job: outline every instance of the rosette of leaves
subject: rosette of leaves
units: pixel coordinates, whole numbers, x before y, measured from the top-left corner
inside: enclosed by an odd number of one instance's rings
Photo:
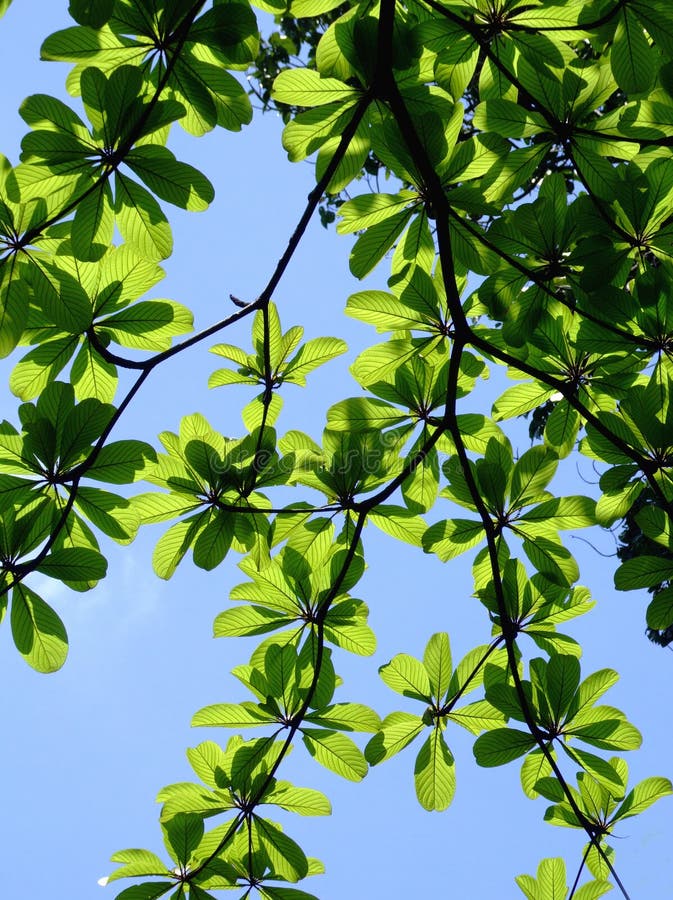
[[[202,11],[203,4],[187,3],[155,3],[150,12],[141,0],[118,0],[92,4],[80,1],[72,12],[79,24],[52,34],[43,44],[41,52],[44,59],[69,61],[76,64],[68,76],[68,87],[74,95],[84,91],[82,82],[86,69],[94,66],[106,76],[127,64],[145,72],[149,84],[156,90],[160,86],[181,110],[180,123],[190,134],[201,135],[217,126],[236,131],[251,120],[252,110],[245,89],[228,70],[245,70],[255,58],[260,44],[255,15],[247,2],[224,2],[216,0],[210,9]]]
[[[141,477],[147,464],[157,458],[154,450],[146,443],[134,439],[102,443],[115,415],[114,407],[90,397],[76,404],[72,385],[54,381],[44,389],[36,403],[24,403],[19,409],[23,429],[20,433],[9,422],[3,422],[0,450],[0,465],[2,469],[2,506],[24,506],[39,498],[49,500],[55,518],[62,512],[74,516],[69,528],[59,530],[56,540],[74,546],[98,546],[92,531],[66,502],[72,492],[73,506],[109,537],[126,544],[132,540],[138,523],[127,499],[78,484],[82,478],[120,485],[131,483]]]
[[[568,588],[578,579],[579,573],[575,560],[561,542],[558,531],[586,527],[595,523],[595,502],[587,497],[553,497],[546,489],[558,466],[558,455],[547,447],[533,446],[514,463],[510,441],[502,435],[499,439],[494,437],[489,439],[484,456],[469,464],[472,479],[478,490],[495,530],[495,536],[503,562],[510,556],[506,536],[509,532],[521,540],[524,552],[537,571],[553,584]],[[483,542],[485,536],[482,519],[452,519],[438,522],[429,527],[423,539],[424,550],[437,554],[444,562]],[[453,456],[442,466],[450,484],[440,493],[453,502],[470,510],[478,511],[474,497],[458,457]]]
[[[241,439],[230,439],[215,431],[200,413],[182,418],[179,434],[164,431],[159,437],[167,453],[157,454],[157,462],[145,471],[145,480],[165,489],[163,493],[151,492],[134,497],[132,503],[142,525],[178,519],[158,541],[153,556],[154,571],[162,578],[170,578],[188,550],[192,550],[195,564],[209,571],[220,564],[231,547],[242,553],[252,552],[256,561],[268,556],[268,524],[266,512],[270,505],[268,498],[258,489],[287,482],[287,471],[282,467],[277,453],[275,432],[270,428],[258,428]]]
[[[82,100],[90,127],[69,107],[55,98],[44,95],[29,97],[21,107],[22,118],[33,128],[22,140],[21,163],[12,173],[9,191],[23,201],[58,190],[61,199],[76,209],[71,228],[72,253],[80,260],[95,260],[111,242],[115,225],[124,239],[136,247],[143,256],[155,260],[166,258],[172,251],[171,231],[166,218],[154,196],[186,209],[205,210],[215,195],[207,178],[188,164],[179,162],[165,146],[166,127],[183,114],[183,107],[170,100],[157,100],[139,69],[133,66],[114,67],[109,77],[94,67],[85,68],[81,78]],[[120,170],[122,165],[128,168],[145,186]]]
[[[265,642],[254,652],[249,665],[235,667],[233,674],[257,697],[257,703],[252,702],[215,704],[204,708],[195,714],[193,724],[198,726],[236,728],[265,728],[272,731],[267,743],[285,731],[292,737],[295,733],[300,734],[306,750],[321,765],[349,780],[360,781],[367,773],[367,763],[356,743],[343,732],[376,732],[381,722],[374,711],[360,703],[332,703],[333,694],[340,681],[334,670],[329,649],[318,653],[318,644],[313,634],[301,643],[298,638],[282,644],[274,640]],[[249,794],[266,782],[260,773],[254,778],[247,772]],[[272,757],[267,760],[267,771],[271,771]]]
[[[88,262],[75,259],[70,253],[71,243],[53,241],[53,254],[35,257],[30,279],[32,290],[29,316],[21,343],[34,346],[15,366],[10,379],[10,388],[23,400],[34,398],[71,363],[69,377],[79,401],[92,396],[104,402],[113,401],[117,386],[117,368],[110,345],[114,343],[129,349],[161,352],[170,348],[173,337],[192,330],[192,312],[181,304],[167,299],[138,300],[165,275],[160,267],[127,244],[107,249],[98,260]]]
[[[510,387],[493,404],[493,416],[498,421],[528,413],[552,400],[554,404],[543,430],[544,443],[561,457],[567,456],[574,449],[583,420],[580,409],[596,415],[602,411],[613,411],[619,403],[642,378],[641,373],[648,360],[648,354],[631,345],[617,352],[605,352],[605,342],[599,343],[582,334],[583,322],[568,309],[563,308],[555,315],[548,314],[537,326],[525,349],[525,362],[543,373],[540,378]],[[519,378],[520,374],[513,367],[509,372],[510,377]]]
[[[584,454],[610,466],[601,476],[600,486],[604,492],[596,507],[597,517],[602,524],[610,524],[627,513],[648,481],[656,497],[657,504],[669,510],[673,487],[670,471],[673,454],[673,419],[668,400],[671,378],[662,366],[658,366],[646,382],[634,385],[615,411],[599,411],[596,423],[587,423],[586,436],[580,448]],[[613,442],[607,438],[608,432],[617,436]]]
[[[274,424],[282,408],[282,398],[276,390],[286,383],[305,386],[308,374],[346,351],[348,346],[340,339],[328,337],[313,338],[301,344],[304,330],[301,326],[293,326],[283,334],[277,308],[271,301],[266,307],[255,314],[252,327],[253,354],[246,353],[242,348],[229,344],[218,344],[211,348],[211,352],[232,362],[238,367],[219,369],[212,373],[208,382],[209,387],[239,384],[262,386],[265,390],[243,408],[242,415],[244,425],[251,430],[260,427],[264,421],[269,427]]]
[[[548,661],[541,658],[532,659],[529,664],[530,680],[521,681],[520,686],[503,681],[487,686],[486,700],[508,718],[527,724],[528,730],[524,731],[510,727],[497,728],[479,737],[474,746],[475,758],[480,765],[489,767],[501,765],[529,753],[522,769],[522,785],[527,795],[533,797],[540,793],[539,779],[552,777],[552,763],[557,747],[584,769],[593,780],[614,787],[620,783],[613,765],[595,754],[576,746],[576,741],[607,750],[633,750],[640,746],[641,736],[621,711],[611,706],[595,705],[597,700],[618,680],[618,674],[610,669],[599,670],[580,682],[580,665],[577,657],[569,654],[552,653]]]
[[[63,664],[67,650],[66,632],[56,613],[23,580],[31,571],[57,578],[73,590],[88,591],[105,575],[107,566],[91,526],[123,545],[133,540],[139,523],[127,498],[80,482],[85,479],[111,484],[127,484],[137,479],[154,452],[150,446],[134,439],[101,443],[113,419],[115,408],[91,397],[76,404],[73,388],[68,384],[53,382],[44,389],[37,402],[20,406],[21,432],[5,421],[0,424],[0,534],[2,569],[2,612],[6,610],[10,588],[12,592],[11,625],[16,646],[28,662],[40,671],[53,671]]]
[[[369,494],[397,475],[402,467],[396,440],[379,431],[349,432],[328,428],[323,431],[321,446],[307,434],[294,430],[286,433],[277,444],[282,453],[282,468],[287,474],[289,483],[298,483],[317,490],[325,496],[329,504],[335,504],[338,508],[347,510],[355,507],[360,496]]]
[[[371,655],[375,649],[375,637],[367,623],[368,608],[361,600],[351,597],[349,593],[362,575],[365,566],[360,547],[353,556],[336,592],[332,586],[347,558],[350,529],[347,523],[335,540],[333,523],[322,517],[310,518],[310,508],[305,511],[277,515],[272,526],[272,545],[283,541],[283,547],[261,568],[245,559],[239,565],[250,580],[233,588],[229,598],[247,604],[228,609],[218,615],[214,624],[214,636],[247,636],[283,631],[278,640],[298,640],[305,632],[320,633],[328,642],[358,655]]]
[[[122,892],[121,896],[158,897],[177,886],[199,900],[212,897],[211,891],[245,887],[253,876],[261,891],[273,898],[284,883],[295,883],[308,876],[323,873],[323,866],[318,860],[306,857],[299,845],[287,835],[279,824],[256,813],[246,816],[241,813],[248,803],[250,777],[262,773],[265,755],[259,753],[259,742],[245,742],[241,737],[232,737],[224,749],[209,740],[188,751],[189,762],[206,786],[186,782],[169,786],[160,791],[158,799],[162,802],[162,828],[166,850],[172,861],[167,865],[152,851],[131,849],[115,853],[111,861],[122,864],[100,883],[106,884],[124,878],[145,878],[164,879],[144,882]],[[329,802],[320,792],[270,778],[257,802],[304,815],[325,815],[330,813]],[[204,819],[224,811],[234,817],[206,831]],[[289,895],[311,896],[301,891]],[[255,748],[258,758],[254,764]]]
[[[537,870],[536,877],[529,875],[520,875],[516,877],[516,883],[528,900],[545,900],[549,898],[564,897],[568,896],[568,891],[572,890],[570,896],[574,896],[575,900],[596,900],[612,889],[612,885],[604,879],[594,879],[583,884],[578,887],[576,883],[571,890],[568,886],[565,861],[561,858],[548,858],[541,861]]]
[[[554,584],[537,572],[530,578],[521,560],[508,558],[504,564],[497,590],[488,564],[486,551],[482,550],[475,559],[474,568],[476,594],[489,611],[493,626],[493,633],[498,634],[510,628],[516,635],[523,634],[528,635],[542,651],[568,654],[580,657],[582,648],[572,637],[557,631],[557,625],[584,614],[594,606],[589,590],[580,586],[569,588]],[[500,599],[504,607],[504,622],[501,612]]]
[[[319,151],[316,163],[316,173],[318,180],[323,175],[340,142],[342,132],[354,117],[359,107],[369,105],[365,93],[355,77],[350,85],[338,77],[328,77],[313,69],[302,68],[285,70],[279,74],[274,83],[272,94],[274,101],[293,106],[307,108],[297,114],[285,127],[283,134],[283,145],[291,161],[299,161]],[[346,187],[360,172],[370,149],[369,126],[366,116],[357,125],[354,135],[327,186],[328,191],[335,194]]]
[[[424,732],[427,736],[416,758],[414,776],[417,799],[426,810],[444,810],[451,804],[456,786],[455,761],[445,737],[446,730],[450,723],[461,725],[473,734],[478,734],[485,729],[497,729],[505,720],[504,715],[484,698],[468,704],[457,705],[464,696],[484,683],[484,679],[492,680],[504,677],[506,657],[500,639],[487,646],[474,648],[453,669],[449,638],[446,633],[436,633],[427,643],[422,661],[402,652],[378,670],[381,677],[391,690],[425,705],[424,713],[394,712],[384,717],[379,731],[369,742],[365,750],[365,756],[371,765],[378,764],[400,752]]]
[[[570,793],[575,804],[571,804],[555,779],[544,777],[537,782],[539,793],[554,804],[545,812],[545,820],[556,825],[573,828],[585,828],[588,824],[593,840],[585,849],[586,863],[593,876],[600,880],[607,880],[612,873],[608,865],[614,858],[614,848],[605,842],[609,837],[615,836],[614,831],[624,820],[636,815],[648,808],[659,799],[672,793],[673,786],[668,778],[652,777],[644,779],[627,792],[628,776],[628,764],[622,759],[613,756],[608,763],[616,777],[610,782],[593,777],[590,773],[583,771],[577,773],[577,788],[571,786]]]

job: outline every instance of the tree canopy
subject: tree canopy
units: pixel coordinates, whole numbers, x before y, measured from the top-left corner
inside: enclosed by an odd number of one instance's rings
[[[11,361],[10,389],[21,403],[0,426],[0,603],[17,650],[36,671],[53,673],[67,661],[67,628],[29,580],[36,572],[86,592],[106,576],[108,541],[130,545],[141,526],[164,523],[152,557],[156,575],[168,580],[187,557],[207,572],[237,561],[243,577],[214,623],[215,637],[257,637],[256,650],[232,671],[249,697],[198,709],[192,725],[234,732],[187,750],[195,781],[167,785],[159,794],[166,857],[139,848],[118,851],[107,884],[123,878],[119,900],[214,899],[226,892],[284,900],[310,898],[302,882],[323,869],[275,820],[269,806],[306,816],[330,813],[326,795],[284,780],[283,764],[294,744],[320,765],[354,782],[413,743],[415,793],[424,810],[446,811],[456,791],[455,732],[468,730],[478,766],[494,768],[519,759],[522,793],[543,803],[545,821],[584,834],[577,860],[549,858],[515,883],[528,900],[598,898],[612,888],[628,899],[612,837],[616,827],[673,791],[670,780],[657,774],[631,785],[622,753],[639,748],[642,736],[623,711],[600,701],[619,678],[615,669],[582,670],[580,645],[565,625],[595,605],[561,533],[594,527],[622,529],[614,582],[619,591],[650,589],[643,622],[659,644],[673,639],[673,242],[673,11],[666,0],[423,0],[340,3],[322,0],[201,0],[70,0],[73,25],[45,38],[42,58],[69,63],[69,104],[46,93],[30,95],[19,110],[28,128],[16,166],[0,156],[0,352]],[[209,178],[168,148],[177,127],[196,138],[218,128],[237,133],[253,119],[253,105],[282,112],[287,159],[315,162],[315,184],[285,250],[253,301],[231,296],[231,308],[196,333],[186,303],[149,298],[174,247],[167,206],[203,212],[215,199]],[[367,525],[408,544],[448,564],[465,553],[474,576],[472,603],[483,607],[483,641],[454,660],[448,630],[429,635],[422,660],[401,649],[378,673],[405,708],[382,717],[362,701],[335,700],[341,654],[373,655],[376,645],[366,602],[353,593],[365,570]],[[303,434],[283,418],[284,385],[305,386],[314,371],[348,349],[340,336],[305,339],[302,324],[289,324],[275,294],[311,220],[316,215],[348,240],[350,272],[359,279],[388,265],[387,290],[366,288],[345,299],[345,314],[373,327],[379,336],[350,367],[359,391],[327,408],[322,435]],[[119,424],[157,368],[198,345],[217,356],[207,386],[241,392],[243,429],[232,437],[195,412],[153,443],[116,437]],[[558,471],[578,454],[592,461],[599,479],[594,490],[559,494]],[[503,373],[513,381],[484,414],[479,385]],[[246,346],[225,342],[232,325],[250,322]],[[276,16],[276,27],[260,35],[258,13]]]

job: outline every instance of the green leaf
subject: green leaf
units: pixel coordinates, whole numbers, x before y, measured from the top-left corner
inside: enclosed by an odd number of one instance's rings
[[[291,7],[292,14],[297,18],[320,16],[331,11],[341,4],[335,0],[292,0]]]
[[[235,525],[232,516],[224,512],[214,513],[210,521],[200,532],[193,545],[193,559],[195,564],[206,571],[210,571],[220,565],[227,553],[232,543],[234,536]]]
[[[284,367],[282,375],[283,381],[289,381],[297,384],[304,385],[306,375],[322,365],[347,351],[347,344],[341,339],[325,337],[310,340],[303,344],[294,358]]]
[[[593,706],[597,701],[612,686],[618,681],[619,677],[617,672],[611,669],[601,669],[593,673],[583,680],[578,689],[571,707],[571,711],[573,716]]]
[[[132,483],[142,477],[149,463],[156,462],[156,453],[151,446],[143,442],[135,440],[122,440],[108,443],[102,447],[93,464],[87,471],[87,476],[101,482],[116,484],[127,484]]]
[[[398,654],[388,663],[379,668],[379,674],[388,687],[401,694],[427,703],[431,703],[431,687],[427,670],[420,661],[407,654]]]
[[[165,846],[172,858],[180,867],[185,868],[188,864],[194,851],[198,846],[203,836],[204,828],[202,817],[198,815],[181,813],[162,823],[162,827]]]
[[[193,320],[192,313],[182,305],[169,300],[142,301],[96,323],[96,332],[109,335],[112,339],[125,346],[140,349],[164,350],[170,348],[172,336],[183,334],[192,330]]]
[[[179,83],[179,88],[176,92],[176,98],[180,99],[186,109],[186,113],[180,120],[181,126],[190,133],[199,136],[211,130],[216,124],[231,131],[240,131],[242,125],[250,123],[252,116],[252,108],[249,98],[239,82],[220,65],[216,65],[209,61],[197,58],[195,54],[186,54],[179,58],[176,68],[176,79]]]
[[[86,292],[76,278],[61,268],[43,263],[42,265],[37,264],[32,267],[32,283],[34,292],[48,319],[57,326],[58,330],[76,334],[83,334],[91,324],[91,302]]]
[[[523,540],[524,551],[531,562],[540,573],[552,583],[564,587],[570,587],[579,577],[579,570],[576,562],[567,549],[559,542],[548,537],[536,536],[534,540]]]
[[[175,881],[164,881],[162,882],[154,882],[141,884],[137,884],[127,888],[117,895],[116,900],[157,900],[161,897],[167,895],[168,891],[173,889]]]
[[[182,208],[193,211],[204,211],[214,199],[214,189],[206,177],[193,167],[178,161],[168,149],[159,145],[152,144],[136,147],[125,159],[126,164],[158,197]]]
[[[333,78],[323,78],[315,69],[299,68],[282,71],[274,81],[273,90],[273,96],[276,101],[291,105],[307,107],[315,107],[336,101],[351,100],[357,96],[356,90]]]
[[[160,260],[169,257],[172,252],[172,234],[167,220],[156,201],[147,190],[128,177],[116,171],[115,178],[115,208],[116,223],[123,238],[143,256],[151,260]]]
[[[308,862],[303,851],[296,842],[283,833],[280,827],[269,821],[256,816],[254,820],[254,833],[267,853],[273,871],[279,876],[291,882],[296,882],[308,875]]]
[[[347,314],[362,321],[376,326],[378,332],[382,332],[412,329],[428,330],[428,322],[422,313],[404,303],[393,295],[382,291],[369,290],[353,294],[348,298],[346,310]],[[428,314],[432,313],[432,309],[428,309]]]
[[[659,630],[663,630],[669,627],[673,622],[673,587],[669,587],[658,592],[647,608],[646,615],[647,627]]]
[[[555,474],[558,464],[558,459],[555,453],[542,446],[534,446],[525,452],[516,463],[512,472],[511,495],[511,505],[520,507],[546,498],[545,489]]]
[[[439,459],[436,447],[431,447],[423,456],[420,464],[416,465],[404,481],[402,485],[402,494],[405,502],[411,511],[418,513],[423,513],[431,509],[437,499],[439,487]],[[413,459],[421,451],[424,438],[426,433],[422,432],[409,450],[409,457]]]
[[[428,674],[432,696],[440,700],[445,696],[450,682],[452,671],[452,660],[448,633],[434,633],[429,640],[424,651],[423,664]]]
[[[302,739],[308,751],[320,764],[344,778],[351,781],[360,781],[367,773],[367,763],[362,753],[352,740],[342,733],[325,730],[302,728]]]
[[[105,403],[111,403],[115,396],[118,381],[116,366],[101,357],[87,340],[81,347],[72,364],[70,372],[70,379],[75,391],[75,395],[78,401],[93,398]]]
[[[673,786],[669,779],[661,777],[650,777],[642,781],[628,793],[614,814],[614,820],[624,819],[641,813],[659,799],[673,793]]]
[[[670,60],[673,55],[673,29],[667,18],[662,14],[668,9],[664,0],[636,0],[634,7],[637,11],[640,21],[644,23],[648,31]]]
[[[403,192],[393,195],[379,193],[358,195],[349,200],[339,208],[340,221],[337,227],[338,234],[347,234],[369,228],[403,212],[405,208],[415,196],[411,191]],[[383,292],[375,291],[364,291],[353,296],[361,299],[357,306],[362,306],[370,296],[377,297]]]
[[[622,713],[612,707],[597,706],[592,709],[574,717],[573,721],[563,729],[566,733],[599,748],[615,750],[631,750],[636,749],[642,744],[642,738],[639,731],[631,724],[625,721]]]
[[[197,814],[204,817],[218,814],[232,808],[235,804],[220,791],[216,794],[206,790],[202,785],[182,782],[164,787],[157,795],[157,801],[163,803],[161,814],[161,821],[167,821],[181,814]]]
[[[614,578],[615,587],[619,590],[630,590],[655,586],[663,581],[673,579],[673,563],[665,558],[657,557],[641,556],[626,561],[616,570]]]
[[[494,132],[503,137],[512,137],[516,138],[529,137],[542,131],[544,127],[544,120],[536,113],[530,112],[520,105],[504,99],[489,99],[478,105],[474,114],[474,124],[477,128],[486,132]]]
[[[571,655],[553,654],[550,659],[546,669],[547,690],[546,695],[553,716],[555,721],[560,721],[568,710],[578,688],[580,679],[580,664],[576,657]]]
[[[104,577],[107,571],[107,562],[103,556],[95,550],[83,547],[53,549],[49,554],[39,565],[36,570],[50,577],[62,580],[66,582],[87,582],[94,583]]]
[[[385,533],[418,547],[422,546],[422,539],[427,527],[423,519],[406,508],[385,504],[380,504],[368,515],[368,521],[372,523]]]
[[[650,46],[642,26],[636,16],[625,6],[620,12],[610,55],[610,61],[613,75],[618,85],[628,94],[638,94],[648,91],[652,85],[656,71],[656,57]]]
[[[466,694],[478,687],[483,683],[485,672],[484,666],[487,661],[491,667],[491,671],[495,671],[499,666],[504,666],[504,650],[499,650],[494,653],[492,645],[484,645],[473,648],[463,657],[456,667],[451,677],[447,697],[452,698],[460,691],[461,695]]]
[[[485,700],[481,700],[452,710],[447,716],[448,719],[462,726],[473,734],[478,735],[485,730],[489,730],[505,725],[506,716]]]
[[[454,758],[445,742],[440,727],[434,727],[420,750],[416,759],[414,771],[414,779],[417,797],[422,807],[429,811],[434,810],[441,811],[447,809],[453,798],[456,786]]]
[[[324,631],[326,639],[333,644],[357,655],[368,656],[372,655],[376,649],[376,636],[370,627],[364,623],[351,624],[345,623],[335,627],[327,618]]]
[[[404,712],[395,712],[388,715],[382,722],[381,729],[368,743],[365,749],[365,757],[370,765],[375,765],[397,754],[416,738],[426,728],[423,719],[419,716]]]
[[[553,395],[553,391],[538,383],[526,383],[516,385],[507,389],[494,404],[492,409],[494,420],[498,421],[522,415],[542,405]]]
[[[575,900],[598,900],[607,893],[612,890],[612,885],[609,881],[603,880],[594,880],[590,882],[587,882],[578,889],[575,895]]]
[[[115,870],[107,879],[107,884],[124,877],[165,876],[169,874],[166,866],[158,856],[150,851],[141,849],[129,849],[116,852],[111,856],[111,861],[122,864],[120,868]]]
[[[266,900],[320,900],[315,894],[310,894],[304,891],[293,888],[263,886],[259,885],[260,896]],[[265,0],[260,0],[256,5],[262,8],[267,5],[272,6]],[[309,866],[317,864],[322,866],[316,859],[309,859]],[[320,868],[315,871],[310,871],[309,874],[322,874],[324,869]],[[308,0],[308,2],[314,2],[314,0]]]
[[[483,541],[485,537],[484,527],[481,521],[460,519],[452,519],[438,522],[428,528],[423,537],[423,547],[426,553],[435,553],[444,562],[455,558]]]
[[[505,764],[525,754],[535,746],[536,742],[531,734],[514,729],[506,728],[500,728],[487,732],[479,737],[474,744],[473,750],[477,763],[484,767],[492,767]]]
[[[551,765],[546,757],[538,747],[529,753],[524,760],[521,769],[520,775],[522,788],[527,797],[534,799],[541,795],[536,789],[537,782],[545,778],[549,778],[552,773]],[[553,750],[551,755],[555,758]]]
[[[77,507],[86,517],[93,524],[106,534],[121,544],[130,543],[134,538],[139,525],[139,518],[130,501],[125,498],[91,487],[79,486],[75,502]]]
[[[581,496],[554,498],[543,502],[520,516],[518,522],[528,524],[535,525],[535,529],[541,532],[583,528],[596,524],[596,517],[595,513],[596,503],[592,499]]]
[[[575,762],[579,763],[588,774],[608,790],[612,794],[619,796],[623,795],[623,784],[620,776],[612,765],[601,757],[575,747],[564,745],[563,749]]]
[[[205,707],[195,713],[192,719],[192,726],[239,728],[258,727],[275,721],[275,717],[263,711],[255,704],[246,701],[238,704],[234,703],[221,703]]]
[[[148,493],[135,496],[131,498],[131,503],[142,524],[155,523],[178,517],[179,515],[191,513],[200,506],[200,502],[191,494],[177,494]]]
[[[33,591],[21,583],[13,588],[11,611],[11,626],[13,638],[17,649],[32,668],[44,673],[54,672],[61,668],[67,656],[68,648],[67,636],[64,625],[56,613]]]
[[[409,414],[402,411],[397,407],[377,398],[357,397],[340,401],[329,409],[327,415],[327,422],[330,429],[337,431],[357,431],[380,430],[401,424],[409,420]]]
[[[95,190],[91,191],[78,203],[71,229],[71,242],[74,256],[80,260],[96,260],[100,254],[100,247],[109,246],[112,241],[114,226],[113,199],[109,184],[106,180]]]
[[[313,789],[296,787],[287,782],[275,782],[272,788],[264,794],[263,803],[271,803],[296,814],[314,816],[331,814],[331,806],[329,800],[319,791]]]
[[[469,83],[475,71],[479,56],[479,46],[471,35],[465,33],[460,29],[451,29],[451,40],[442,45],[435,64],[435,73],[438,84],[442,87],[456,100],[463,96],[465,89]]]
[[[258,47],[258,36],[254,14],[246,3],[234,2],[230,4],[220,4],[200,15],[190,30],[189,37],[194,40],[214,49],[217,53],[217,58],[233,66],[245,66],[256,58]],[[187,5],[186,10],[193,9]]]
[[[167,580],[171,577],[188,550],[199,528],[201,517],[197,516],[177,523],[170,527],[156,544],[152,559],[154,571],[159,577]]]
[[[212,741],[203,741],[194,748],[187,748],[187,756],[192,767],[199,778],[210,787],[217,787],[223,776],[227,763],[228,758],[224,750],[217,744]]]
[[[581,421],[579,412],[564,399],[555,404],[554,408],[546,424],[544,434],[545,444],[561,458],[568,456],[575,446]]]
[[[93,29],[99,29],[109,20],[112,15],[114,4],[114,0],[70,0],[68,10],[71,16],[82,25],[89,26]]]
[[[342,153],[340,160],[326,188],[326,194],[336,194],[343,191],[352,181],[360,178],[371,147],[369,127],[366,121],[361,121],[358,126],[345,151],[341,146],[341,136],[334,136],[327,139],[320,148],[316,161],[316,181],[322,179],[337,152]]]
[[[515,881],[530,900],[566,900],[568,890],[565,864],[563,858],[550,858],[540,861],[537,872],[537,880],[527,875],[516,876]]]
[[[340,102],[332,102],[325,105],[307,110],[298,114],[284,129],[282,142],[290,160],[294,162],[305,158],[313,153],[325,144],[333,135],[342,133],[352,115],[352,104]]]
[[[214,637],[233,637],[263,634],[273,631],[291,624],[294,620],[274,610],[258,606],[252,605],[226,610],[216,617],[214,623]]]
[[[350,256],[350,271],[357,278],[364,278],[380,261],[391,248],[408,223],[412,214],[412,210],[404,210],[381,222],[370,227],[357,239]]]
[[[308,715],[306,720],[325,728],[349,731],[368,732],[378,732],[381,723],[378,715],[367,706],[357,703],[341,703],[326,707],[322,707],[317,711]]]
[[[78,345],[78,338],[71,335],[40,344],[24,356],[16,365],[11,374],[9,384],[13,393],[22,400],[30,400],[38,396],[47,385],[56,378],[72,357]]]
[[[28,286],[25,280],[26,268],[17,263],[14,256],[0,267],[0,357],[5,357],[16,347],[28,323],[29,307],[29,295]]]

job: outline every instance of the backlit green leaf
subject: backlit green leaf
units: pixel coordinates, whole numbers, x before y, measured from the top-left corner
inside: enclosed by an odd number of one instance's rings
[[[416,792],[419,802],[424,809],[441,811],[449,807],[455,792],[455,775],[454,758],[444,740],[441,730],[436,727],[432,731],[421,748],[416,759],[414,774]]]
[[[431,690],[430,681],[427,670],[420,661],[407,654],[398,654],[391,661],[380,668],[379,673],[383,681],[391,688],[402,695],[426,702],[430,701]]]
[[[31,667],[40,672],[48,673],[56,671],[64,664],[68,650],[68,642],[64,625],[56,613],[32,590],[22,583],[13,588],[11,606],[11,625],[14,642],[18,650]]]
[[[319,763],[342,777],[352,781],[360,781],[367,773],[367,762],[361,752],[352,740],[342,733],[333,731],[304,728],[302,732],[302,739],[308,751]]]
[[[473,749],[476,761],[480,766],[492,767],[505,764],[525,754],[535,746],[535,740],[529,733],[509,728],[499,728],[492,731],[489,731],[477,738]]]

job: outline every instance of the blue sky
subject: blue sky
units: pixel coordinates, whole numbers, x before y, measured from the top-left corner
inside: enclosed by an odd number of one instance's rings
[[[206,574],[186,561],[168,584],[153,575],[150,555],[161,529],[145,529],[129,549],[106,544],[110,574],[93,593],[77,594],[43,578],[38,587],[59,611],[70,633],[71,652],[63,671],[46,677],[30,670],[13,648],[7,621],[0,629],[0,673],[5,734],[0,752],[3,776],[0,830],[5,857],[2,877],[4,896],[84,900],[113,898],[122,884],[101,888],[95,882],[110,871],[109,854],[126,846],[162,850],[154,796],[164,784],[192,778],[183,750],[207,738],[224,741],[228,735],[189,728],[192,713],[208,703],[248,698],[228,670],[246,661],[253,644],[211,639],[213,617],[228,605],[228,589],[242,579],[232,556],[215,572]],[[522,897],[512,876],[533,871],[543,856],[563,855],[574,874],[583,836],[543,824],[544,802],[529,802],[520,792],[517,762],[496,770],[480,770],[474,763],[468,734],[449,739],[458,765],[457,799],[446,814],[426,814],[416,803],[413,786],[413,749],[372,771],[361,785],[350,784],[319,768],[299,745],[285,766],[281,776],[326,791],[335,808],[331,819],[282,819],[290,834],[327,865],[327,875],[305,885],[324,900],[455,896],[469,899]],[[167,210],[175,233],[176,254],[164,265],[168,276],[151,295],[171,297],[194,308],[198,328],[218,319],[230,307],[229,292],[248,301],[258,295],[283,249],[312,186],[313,166],[288,163],[280,144],[281,123],[274,115],[260,115],[240,134],[217,132],[198,141],[177,131],[171,145],[179,157],[205,171],[216,187],[216,203],[203,215]],[[368,702],[381,714],[408,706],[381,683],[376,668],[401,651],[419,655],[433,631],[449,631],[455,658],[488,638],[489,626],[481,606],[471,598],[470,554],[447,566],[368,529],[364,538],[369,569],[357,591],[368,604],[380,647],[371,660],[340,655],[336,667],[346,680],[336,699]],[[669,651],[652,647],[643,636],[645,597],[612,590],[613,564],[579,541],[570,540],[597,609],[567,629],[584,644],[583,675],[607,665],[623,676],[606,701],[623,709],[646,736],[643,749],[627,756],[634,781],[652,774],[670,775],[668,688],[673,660]],[[342,314],[348,295],[362,287],[347,272],[351,241],[314,223],[275,296],[284,326],[303,323],[307,336],[344,336],[352,351],[310,377],[307,389],[288,387],[279,430],[301,428],[319,437],[328,405],[357,391],[346,365],[376,334]],[[144,388],[116,434],[152,441],[161,429],[177,430],[181,416],[200,410],[225,434],[241,431],[239,407],[250,397],[243,388],[207,390],[207,377],[220,363],[203,346],[167,364]],[[65,1],[17,0],[0,24],[0,78],[3,108],[1,150],[15,163],[23,125],[15,110],[26,95],[39,91],[64,96],[65,65],[38,62],[40,40],[68,22]],[[670,802],[663,801],[622,828],[617,846],[617,870],[634,898],[658,897],[671,862]],[[556,485],[558,493],[591,491],[577,480],[596,478],[587,459],[572,459]],[[220,339],[247,345],[249,325],[244,322]],[[2,416],[16,422],[16,401],[5,389]],[[605,553],[615,549],[609,534],[587,536]],[[475,399],[486,413],[494,396],[485,388]],[[385,261],[368,283],[384,287]],[[3,361],[3,385],[13,363]]]

